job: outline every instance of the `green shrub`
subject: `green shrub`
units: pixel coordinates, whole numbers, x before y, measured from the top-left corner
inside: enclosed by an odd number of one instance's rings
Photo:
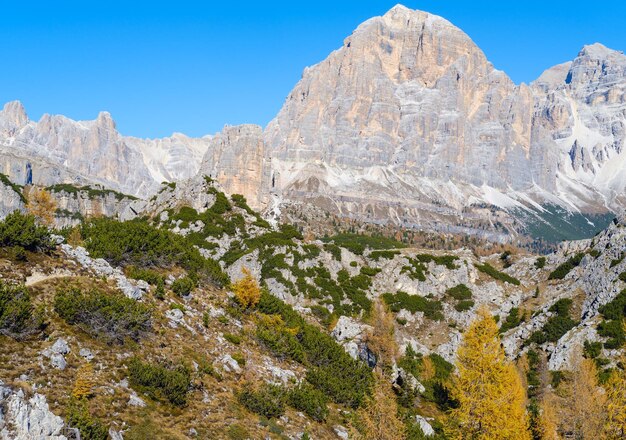
[[[81,439],[90,440],[106,440],[109,438],[108,433],[108,427],[99,420],[91,415],[87,406],[87,401],[83,399],[84,400],[74,400],[70,403],[67,414],[67,421],[69,426],[73,428],[77,428],[80,432]]]
[[[519,308],[513,307],[509,312],[505,320],[502,324],[500,328],[500,333],[504,333],[513,328],[517,327],[523,322],[524,318],[523,314],[520,314]]]
[[[314,388],[310,384],[303,383],[289,391],[288,398],[289,404],[296,409],[303,412],[313,419],[319,422],[325,421],[328,415],[327,398],[323,393]]]
[[[626,271],[621,273],[620,273],[618,277],[620,281],[626,282]]]
[[[572,304],[572,299],[559,299],[549,310],[555,313],[555,315],[549,318],[541,330],[535,332],[529,337],[529,342],[534,342],[538,344],[542,344],[546,342],[556,342],[571,329],[577,325],[577,321],[573,320],[570,315],[570,311]]]
[[[136,341],[151,330],[151,310],[148,306],[126,297],[122,294],[109,294],[96,290],[84,292],[76,288],[65,290],[59,290],[56,294],[54,300],[54,308],[58,315],[69,324],[76,325],[91,336],[101,338],[110,343],[116,343],[123,344],[126,338]]]
[[[0,280],[0,333],[19,340],[40,332],[44,327],[44,318],[42,309],[36,309],[32,303],[30,293],[27,287],[23,285],[8,285]]]
[[[164,282],[164,277],[156,271],[149,269],[143,268],[139,268],[135,266],[128,266],[126,269],[127,275],[131,278],[145,281],[151,285],[157,286]]]
[[[370,394],[373,384],[373,376],[367,365],[360,361],[352,359],[333,338],[316,327],[306,322],[293,308],[274,296],[264,291],[256,308],[265,315],[278,315],[284,324],[284,328],[289,330],[279,332],[284,339],[275,344],[279,347],[278,352],[299,362],[308,367],[306,378],[313,386],[325,394],[336,403],[344,404],[356,408],[362,404],[366,396]],[[265,330],[268,334],[264,341],[271,338],[271,326]]]
[[[10,187],[16,193],[17,193],[21,201],[25,204],[27,203],[27,200],[24,195],[23,192],[24,187],[20,185],[16,184],[10,180],[8,176],[2,173],[0,173],[0,182],[1,182],[6,186]]]
[[[622,253],[617,259],[613,259],[610,264],[610,268],[612,268],[620,264],[624,259],[626,255],[626,254]]]
[[[574,256],[570,258],[565,262],[560,265],[552,272],[550,274],[548,278],[549,280],[564,279],[567,274],[573,269],[579,265],[583,258],[585,254],[583,253],[579,253]]]
[[[395,256],[400,254],[400,252],[398,251],[376,250],[378,251],[373,251],[369,253],[368,257],[373,260],[376,261],[380,260],[381,258],[389,260],[392,260]]]
[[[228,429],[227,433],[229,440],[249,440],[250,436],[247,430],[242,425],[238,424],[232,424]]]
[[[520,281],[518,279],[496,269],[487,262],[483,264],[475,264],[475,266],[479,271],[484,273],[490,276],[495,279],[511,284],[518,286],[520,285]]]
[[[177,406],[185,406],[187,402],[187,395],[191,385],[191,374],[189,368],[183,365],[175,365],[155,364],[145,363],[135,357],[129,360],[128,365],[130,384],[138,390],[155,400],[167,402]]]
[[[363,255],[365,249],[381,250],[405,248],[406,244],[397,241],[393,239],[378,235],[371,236],[348,233],[342,233],[329,237],[325,237],[322,241],[326,243],[332,242],[336,245],[347,249],[357,255]]]
[[[396,293],[385,293],[382,297],[385,302],[390,308],[391,312],[398,313],[402,308],[412,313],[423,312],[426,317],[433,320],[442,320],[443,316],[442,312],[443,308],[441,302],[434,300],[430,300],[418,295],[409,295],[407,292],[399,291]]]
[[[27,257],[26,250],[21,246],[13,246],[9,248],[9,254],[10,258],[14,261],[22,262],[27,261]]]
[[[475,304],[473,300],[461,300],[455,305],[455,309],[459,312],[464,312],[470,310],[474,305]]]
[[[51,249],[53,246],[48,229],[37,225],[35,221],[35,217],[31,215],[26,215],[16,210],[8,215],[3,221],[0,221],[0,246],[7,247],[18,246],[30,251],[45,250]]]
[[[584,345],[583,352],[585,357],[591,359],[595,359],[601,354],[602,348],[602,343],[600,342],[591,342],[587,340],[584,343]]]
[[[229,279],[216,261],[202,257],[198,249],[193,246],[183,237],[166,230],[157,228],[149,224],[143,219],[121,222],[108,218],[98,218],[82,225],[81,233],[85,240],[85,246],[93,257],[103,258],[115,265],[134,265],[140,267],[168,267],[179,265],[189,271],[207,276],[218,285],[223,286],[229,284]]]
[[[231,343],[235,345],[240,345],[242,341],[242,337],[241,336],[229,333],[225,333],[224,336],[225,339]]]
[[[185,296],[190,294],[196,286],[195,282],[190,276],[186,276],[177,279],[172,283],[171,288],[174,293],[179,296]]]
[[[599,308],[599,312],[603,315],[605,319],[612,320],[620,320],[626,317],[626,289],[624,289],[610,302],[604,305]]]
[[[287,399],[287,392],[283,387],[271,384],[265,384],[255,389],[251,384],[245,384],[242,390],[237,394],[237,398],[240,403],[250,411],[268,418],[273,418],[282,416],[285,411],[285,407]]]
[[[534,265],[536,269],[542,269],[545,267],[546,263],[546,257],[545,257],[541,256],[543,257],[538,257],[535,261]]]
[[[451,288],[446,291],[446,294],[450,296],[459,301],[464,300],[468,300],[472,298],[472,291],[464,284],[460,284],[456,286]]]
[[[330,243],[325,243],[324,245],[324,249],[331,254],[334,259],[338,261],[341,261],[341,248],[338,246],[334,244]]]
[[[604,343],[604,347],[608,349],[619,349],[626,341],[626,334],[625,334],[622,321],[618,320],[610,320],[606,321],[602,321],[598,326],[598,334],[609,339]]]

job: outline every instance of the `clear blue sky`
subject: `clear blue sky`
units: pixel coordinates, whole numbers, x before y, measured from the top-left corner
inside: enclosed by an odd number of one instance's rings
[[[277,113],[289,91],[299,79],[304,67],[322,61],[361,22],[372,16],[383,14],[398,1],[334,0],[275,2],[188,2],[183,0],[164,2],[118,1],[111,0],[98,2],[56,1],[0,1],[0,102],[18,99],[24,103],[31,119],[38,120],[43,113],[64,114],[74,119],[93,119],[101,109],[111,112],[122,134],[144,137],[166,136],[176,131],[197,136],[217,132],[226,124],[253,123],[264,125]],[[407,1],[402,4],[443,16],[464,30],[485,52],[496,68],[506,71],[516,83],[532,81],[547,67],[572,59],[583,45],[598,42],[615,49],[626,50],[626,2],[614,1],[591,2],[551,0],[535,1]]]

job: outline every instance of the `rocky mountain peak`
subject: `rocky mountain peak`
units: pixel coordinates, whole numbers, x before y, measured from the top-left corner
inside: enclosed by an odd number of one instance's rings
[[[96,121],[96,124],[100,127],[112,130],[116,130],[116,125],[109,112],[103,111],[98,114]]]
[[[11,102],[6,103],[0,113],[0,131],[11,138],[14,135],[16,130],[22,127],[28,123],[28,117],[24,107],[21,102],[16,100]]]

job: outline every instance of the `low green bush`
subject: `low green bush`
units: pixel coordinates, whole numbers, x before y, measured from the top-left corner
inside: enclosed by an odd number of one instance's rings
[[[87,405],[87,400],[77,400],[73,399],[70,403],[67,413],[67,422],[70,427],[78,429],[80,432],[80,438],[87,440],[106,440],[109,438],[108,431],[108,427],[98,419],[92,416]]]
[[[283,387],[272,384],[265,384],[257,388],[248,383],[243,386],[242,390],[237,393],[237,399],[242,405],[250,411],[270,419],[282,416],[285,411],[285,407],[287,400],[287,392]]]
[[[399,291],[396,293],[386,293],[382,295],[382,298],[389,307],[392,312],[396,313],[403,309],[404,309],[412,313],[423,312],[425,317],[438,321],[443,319],[443,315],[442,313],[443,307],[440,301],[434,300],[430,300],[424,297],[417,295],[409,295],[407,292]]]
[[[583,258],[585,254],[583,253],[579,253],[574,256],[570,258],[565,262],[558,266],[554,271],[550,273],[548,279],[551,280],[564,279],[567,274],[573,269],[579,265]]]
[[[459,301],[464,300],[468,300],[472,298],[472,291],[464,284],[460,284],[456,286],[446,290],[446,294],[450,296]]]
[[[376,261],[380,260],[381,258],[383,259],[392,260],[395,256],[400,254],[400,252],[399,251],[377,250],[378,251],[373,251],[369,253],[368,257],[373,260]]]
[[[555,315],[550,317],[541,330],[536,331],[529,337],[529,342],[533,342],[538,344],[542,344],[546,342],[555,342],[557,341],[570,330],[577,325],[577,321],[573,320],[570,315],[570,311],[572,304],[572,299],[561,299],[554,304],[549,310],[555,313]]]
[[[520,285],[520,281],[518,279],[511,276],[503,272],[499,271],[488,263],[486,262],[483,264],[475,264],[475,266],[479,271],[484,273],[488,275],[497,280],[501,281],[518,286]]]
[[[92,256],[105,259],[112,264],[125,266],[132,265],[142,268],[151,267],[169,267],[178,265],[190,271],[209,278],[218,285],[223,286],[229,284],[229,279],[217,262],[211,259],[205,259],[196,248],[189,243],[185,237],[173,233],[164,229],[156,228],[143,219],[121,222],[108,218],[97,218],[83,224],[81,228],[81,234],[85,241],[85,246]]]
[[[37,226],[34,215],[26,215],[16,210],[6,216],[4,220],[0,221],[0,246],[7,247],[18,246],[30,251],[34,251],[41,250],[45,251],[51,249],[53,246],[48,229],[42,226]]]
[[[268,316],[275,315],[279,316],[284,326],[284,330],[280,332],[280,337],[284,339],[274,344],[278,347],[277,352],[305,365],[308,369],[306,377],[311,384],[335,402],[356,408],[362,404],[366,396],[370,395],[373,384],[373,375],[365,363],[352,359],[338,343],[329,335],[307,322],[290,306],[267,292],[263,291],[257,307],[258,311]],[[265,331],[270,334],[272,326]],[[268,336],[266,340],[272,337]]]
[[[149,307],[132,299],[126,297],[121,293],[109,294],[95,289],[87,292],[82,291],[76,288],[72,288],[65,290],[59,290],[56,294],[54,300],[54,308],[57,314],[69,324],[77,326],[93,337],[101,338],[110,343],[123,344],[126,338],[137,341],[151,330],[151,321],[152,313]]]
[[[455,305],[455,309],[459,312],[464,312],[470,310],[474,305],[475,304],[473,300],[461,300]]]
[[[174,293],[179,296],[185,296],[190,294],[196,286],[196,282],[189,276],[185,276],[177,279],[172,283],[171,288]]]
[[[225,339],[231,343],[235,345],[240,345],[242,341],[242,337],[241,336],[229,333],[225,333],[224,336]]]
[[[541,256],[536,259],[534,265],[536,269],[542,269],[545,267],[546,263],[546,257]]]
[[[303,383],[289,391],[288,397],[289,405],[306,414],[314,420],[321,422],[325,421],[329,413],[327,405],[328,400],[324,394],[310,385],[305,383]]]
[[[517,307],[513,307],[509,312],[507,316],[502,324],[500,328],[500,333],[504,333],[511,329],[512,329],[520,325],[524,321],[524,316]]]
[[[0,281],[0,333],[19,340],[38,333],[44,328],[44,315],[42,310],[35,308],[32,302],[30,293],[27,287],[23,285],[10,285]]]
[[[341,233],[330,237],[325,237],[322,241],[326,243],[332,242],[336,245],[347,249],[357,255],[362,255],[366,249],[379,250],[383,250],[405,248],[406,244],[402,243],[390,238],[378,235],[369,236],[350,233]]]
[[[139,391],[158,401],[168,402],[176,406],[185,406],[187,403],[187,397],[191,384],[191,372],[186,366],[182,365],[152,364],[143,362],[136,357],[129,360],[128,365],[130,384]]]
[[[624,289],[610,302],[599,308],[599,312],[603,315],[604,319],[598,326],[598,334],[609,339],[604,343],[604,347],[608,349],[620,349],[626,342],[626,334],[623,323],[626,318],[626,289]]]

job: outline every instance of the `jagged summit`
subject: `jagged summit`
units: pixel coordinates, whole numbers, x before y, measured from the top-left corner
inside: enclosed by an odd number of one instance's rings
[[[626,57],[622,51],[615,50],[607,47],[600,43],[596,43],[588,45],[583,46],[578,55],[578,57],[588,57],[596,59],[606,59],[610,57],[621,56],[626,59]]]

